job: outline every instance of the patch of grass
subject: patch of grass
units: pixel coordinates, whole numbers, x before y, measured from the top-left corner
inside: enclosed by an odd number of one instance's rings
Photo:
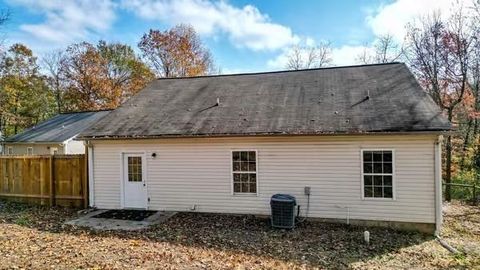
[[[21,216],[15,219],[14,222],[16,224],[22,226],[30,226],[32,223],[31,219],[26,215],[21,215]]]
[[[472,260],[476,258],[472,258],[466,254],[467,253],[461,251],[461,252],[458,253],[453,255],[454,260],[457,265],[466,267],[467,266],[474,265],[473,263],[472,265]]]

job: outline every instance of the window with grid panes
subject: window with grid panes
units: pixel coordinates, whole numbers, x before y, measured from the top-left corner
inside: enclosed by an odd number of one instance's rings
[[[234,193],[240,194],[244,193],[257,194],[257,155],[256,151],[232,151],[232,163],[233,185],[233,189]]]
[[[365,198],[393,198],[393,151],[389,150],[362,150],[363,159],[363,190]]]
[[[132,157],[128,157],[128,181],[131,182],[142,182],[142,157],[136,157],[130,156]]]

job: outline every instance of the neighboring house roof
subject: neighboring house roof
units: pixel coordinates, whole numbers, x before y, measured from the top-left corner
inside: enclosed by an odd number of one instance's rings
[[[452,129],[450,124],[430,97],[420,86],[405,64],[401,63],[382,64],[260,73],[160,79],[153,82],[131,99],[79,135],[84,138],[145,138],[187,136],[271,135],[276,134],[353,134],[375,132],[399,132],[442,131]]]
[[[63,113],[59,114],[28,129],[23,132],[10,137],[5,140],[6,143],[14,143],[53,142],[63,142],[74,137],[99,120],[110,112],[108,109],[103,111],[95,111],[81,112]]]

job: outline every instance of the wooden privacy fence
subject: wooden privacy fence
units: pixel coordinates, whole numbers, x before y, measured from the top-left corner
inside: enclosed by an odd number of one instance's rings
[[[88,207],[87,174],[88,176],[85,155],[47,155],[45,156],[0,156],[0,198],[9,198],[14,200],[52,206],[59,205],[73,207]]]

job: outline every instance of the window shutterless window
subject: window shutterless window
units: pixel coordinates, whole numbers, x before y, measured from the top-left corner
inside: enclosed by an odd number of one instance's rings
[[[27,150],[27,155],[33,155],[33,147],[28,147]]]
[[[364,198],[387,198],[394,199],[394,185],[393,181],[394,171],[394,155],[392,150],[362,150],[362,173],[363,185],[362,190]]]
[[[13,147],[9,146],[7,149],[8,156],[9,155],[13,155]]]
[[[143,181],[142,176],[142,157],[140,156],[129,156],[128,159],[128,181],[131,182],[141,182]]]
[[[232,170],[233,188],[233,192],[239,194],[257,194],[257,151],[232,151]]]

